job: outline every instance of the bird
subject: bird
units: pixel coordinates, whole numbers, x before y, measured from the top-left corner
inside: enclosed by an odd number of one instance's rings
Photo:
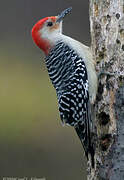
[[[89,153],[90,156],[92,167],[94,167],[94,159],[95,149],[94,144],[91,137],[93,124],[91,110],[91,106],[95,103],[97,90],[97,75],[95,69],[95,63],[93,59],[90,47],[89,47],[78,41],[70,37],[63,34],[62,30],[62,26],[64,18],[71,12],[72,8],[73,7],[69,7],[61,12],[58,16],[50,16],[39,20],[33,27],[31,32],[33,40],[38,47],[44,52],[46,65],[50,79],[53,85],[56,90],[56,93],[58,101],[58,107],[61,119],[63,124],[66,124],[74,128],[83,146],[85,154],[89,161]]]

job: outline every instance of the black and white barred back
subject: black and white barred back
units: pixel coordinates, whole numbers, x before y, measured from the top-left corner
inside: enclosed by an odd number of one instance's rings
[[[49,75],[52,82],[56,90],[57,94],[59,107],[60,115],[62,122],[70,125],[74,127],[83,145],[85,152],[85,153],[88,158],[88,153],[90,153],[92,158],[94,154],[93,148],[90,141],[90,119],[88,113],[89,94],[88,89],[88,79],[86,67],[84,61],[84,59],[78,56],[77,53],[66,44],[62,42],[58,42],[55,47],[54,47],[46,58],[46,63],[48,70]]]

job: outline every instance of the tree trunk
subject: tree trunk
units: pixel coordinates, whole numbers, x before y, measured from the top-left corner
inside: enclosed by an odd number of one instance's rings
[[[107,72],[100,75],[99,81],[97,99],[96,98],[95,109],[96,117],[94,122],[96,131],[96,141],[95,167],[93,170],[88,164],[88,180],[124,180],[124,62],[124,4],[124,0],[90,0],[90,17],[91,39],[91,46],[94,59],[96,62],[96,68],[97,72]]]

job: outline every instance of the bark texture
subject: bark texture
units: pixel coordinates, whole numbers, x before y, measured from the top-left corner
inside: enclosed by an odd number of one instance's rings
[[[109,73],[107,74],[101,74],[99,81],[97,99],[95,105],[96,119],[95,117],[96,138],[96,152],[95,157],[96,161],[96,165],[95,169],[91,169],[89,164],[88,171],[88,180],[124,180],[124,0],[90,0],[90,16],[91,40],[91,46],[93,54],[94,59],[96,62],[96,68],[97,72],[103,71]],[[114,73],[114,75],[108,75],[110,73]]]

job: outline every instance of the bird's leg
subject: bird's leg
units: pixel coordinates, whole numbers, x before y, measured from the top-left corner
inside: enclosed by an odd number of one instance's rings
[[[101,71],[98,73],[97,74],[99,80],[102,75],[113,76],[118,75],[118,73],[116,72],[113,73],[104,71],[104,70]]]
[[[114,72],[107,72],[103,70],[98,73],[97,74],[98,79],[101,79],[99,78],[103,75],[111,76],[124,77],[124,72],[116,72],[118,71]]]

